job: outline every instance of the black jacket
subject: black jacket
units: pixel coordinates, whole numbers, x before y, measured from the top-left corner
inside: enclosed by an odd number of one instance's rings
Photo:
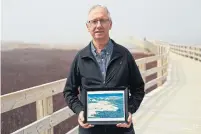
[[[117,87],[124,86],[129,87],[131,95],[128,100],[128,112],[134,113],[139,107],[142,101],[145,94],[144,89],[144,83],[138,68],[130,52],[124,47],[116,43],[112,40],[113,44],[114,44],[113,48],[113,52],[107,70],[105,83],[103,80],[102,74],[101,74],[99,66],[96,60],[91,51],[90,44],[78,52],[71,66],[71,69],[65,85],[64,92],[63,90],[64,97],[70,109],[77,114],[84,109],[84,99],[83,91],[88,87],[96,86],[107,87]],[[78,97],[79,92],[78,89],[80,86],[80,100]]]

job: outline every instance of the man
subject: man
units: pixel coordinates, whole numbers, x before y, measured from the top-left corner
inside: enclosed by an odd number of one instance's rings
[[[88,30],[92,37],[92,41],[85,48],[78,52],[72,64],[70,72],[63,92],[66,101],[69,107],[74,113],[78,114],[79,132],[81,134],[134,134],[132,119],[132,114],[138,109],[145,94],[144,89],[144,83],[137,66],[130,52],[124,47],[118,44],[109,37],[109,32],[112,27],[112,21],[109,12],[107,8],[100,5],[96,5],[91,8],[88,15],[88,21],[86,25]],[[83,91],[89,87],[96,87],[94,86],[103,87],[115,87],[124,86],[129,87],[130,94],[128,104],[129,117],[128,118],[128,123],[122,123],[115,125],[96,125],[94,126],[87,123],[83,123],[84,119],[84,99]],[[77,98],[79,93],[78,88],[80,88],[80,99]]]

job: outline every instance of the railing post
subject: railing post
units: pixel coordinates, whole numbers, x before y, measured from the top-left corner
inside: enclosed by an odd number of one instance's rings
[[[197,51],[198,57],[200,59],[198,59],[201,63],[201,48],[198,48],[198,53]]]
[[[45,98],[42,100],[40,100],[36,101],[36,106],[37,120],[42,118],[48,115],[53,113],[53,97],[51,96],[47,98]],[[42,134],[53,134],[53,128],[51,128],[43,132]]]
[[[143,72],[142,78],[143,78],[144,83],[146,83],[146,77],[144,72],[146,71],[146,63],[142,63],[141,65],[140,63],[139,69],[140,67],[140,72]]]
[[[164,53],[164,46],[162,44],[161,49],[161,54],[159,55],[163,55]],[[161,60],[162,64],[161,62],[161,67],[162,67],[164,63],[164,59],[163,56]],[[162,68],[161,72],[163,76],[164,73],[164,70]]]
[[[168,71],[168,56],[167,47],[164,47],[164,52],[166,55],[162,58],[164,59],[163,62],[163,66],[165,66],[164,70],[163,71],[163,75],[168,73],[167,69]],[[167,79],[167,76],[166,77]]]
[[[163,58],[162,60],[162,54],[161,47],[160,44],[158,50],[159,48],[158,53],[161,57],[157,60],[157,67],[162,67],[162,62]],[[162,75],[162,70],[158,70],[157,74],[157,78],[161,77]],[[162,80],[161,80],[157,82],[157,87],[161,86],[162,84]]]
[[[196,54],[197,50],[196,47],[193,47],[193,50],[194,60],[197,60],[197,54],[196,56],[197,52]]]

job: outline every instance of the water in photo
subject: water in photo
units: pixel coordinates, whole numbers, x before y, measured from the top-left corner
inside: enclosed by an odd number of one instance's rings
[[[125,119],[125,115],[124,100],[124,91],[99,91],[95,92],[88,92],[87,96],[88,108],[88,121],[120,121]]]

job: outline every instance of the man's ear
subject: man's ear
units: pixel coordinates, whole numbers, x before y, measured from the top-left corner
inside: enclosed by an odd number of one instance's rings
[[[88,30],[89,33],[89,27],[87,23],[86,22],[86,26]]]
[[[112,27],[112,22],[111,20],[110,27],[110,31]]]

